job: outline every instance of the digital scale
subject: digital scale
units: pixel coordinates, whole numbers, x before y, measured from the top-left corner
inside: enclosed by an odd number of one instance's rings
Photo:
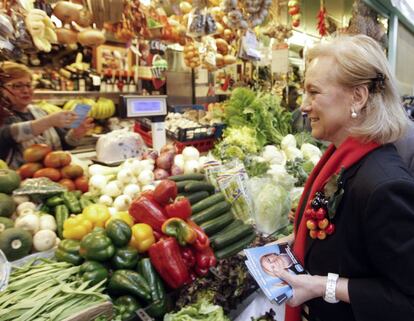
[[[165,118],[167,114],[167,104],[166,100],[167,96],[163,95],[157,96],[124,95],[119,97],[121,98],[120,104],[121,108],[120,113],[120,117],[125,118],[133,118],[146,117],[151,120],[151,128],[153,148],[159,152],[162,147],[166,144]]]

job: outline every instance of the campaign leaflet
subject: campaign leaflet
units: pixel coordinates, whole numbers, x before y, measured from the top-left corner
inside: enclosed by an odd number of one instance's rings
[[[245,263],[250,273],[256,281],[268,299],[273,301],[279,305],[288,299],[293,296],[292,288],[286,283],[278,277],[278,272],[283,269],[285,269],[291,273],[300,274],[307,273],[293,254],[287,242],[282,244],[273,244],[260,247],[244,249],[247,259]]]

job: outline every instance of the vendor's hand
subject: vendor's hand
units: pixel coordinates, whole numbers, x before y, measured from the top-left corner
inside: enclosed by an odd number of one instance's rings
[[[278,276],[287,283],[293,288],[293,297],[288,300],[287,303],[290,306],[295,307],[300,305],[312,299],[323,296],[325,292],[326,282],[326,277],[319,276],[315,275],[303,274],[295,275],[297,274],[290,273],[285,269],[279,271]]]
[[[62,111],[60,112],[54,113],[47,116],[48,120],[49,124],[50,122],[51,127],[66,128],[70,126],[77,118],[77,114],[75,112],[69,111]]]
[[[80,126],[75,129],[73,129],[73,135],[77,138],[79,139],[85,136],[88,131],[94,127],[93,118],[89,117],[86,117],[80,125]]]

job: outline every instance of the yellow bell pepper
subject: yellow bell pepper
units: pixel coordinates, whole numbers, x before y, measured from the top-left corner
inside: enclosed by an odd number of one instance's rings
[[[110,213],[108,209],[105,205],[101,204],[94,204],[86,207],[84,209],[82,213],[85,217],[87,219],[93,223],[94,227],[104,227],[107,220],[111,217]]]
[[[69,217],[69,218],[64,221],[63,230],[63,237],[66,239],[80,240],[86,235],[92,231],[93,226],[92,222],[85,218],[84,214],[80,214],[78,215]]]
[[[149,225],[144,223],[140,223],[132,226],[131,230],[132,232],[132,236],[129,245],[135,248],[140,253],[146,252],[149,248],[151,245],[155,243],[155,238],[154,236],[152,227]]]
[[[119,219],[123,221],[129,225],[131,228],[134,224],[134,220],[133,218],[128,212],[124,211],[119,211],[121,212],[117,212],[111,216],[109,220],[105,223],[105,227],[108,225],[111,220],[115,219]]]

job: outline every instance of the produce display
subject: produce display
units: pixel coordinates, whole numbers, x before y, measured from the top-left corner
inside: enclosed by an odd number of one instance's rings
[[[179,320],[191,314],[202,320],[229,320],[227,315],[241,302],[257,289],[244,264],[240,252],[249,247],[270,242],[262,234],[286,235],[292,231],[287,217],[290,209],[295,207],[307,176],[322,155],[320,149],[305,135],[289,135],[290,114],[281,109],[276,97],[266,94],[256,94],[245,88],[239,88],[225,104],[209,108],[227,125],[222,140],[218,142],[213,154],[203,155],[194,147],[185,147],[180,154],[174,145],[165,145],[159,153],[145,148],[134,148],[129,141],[129,132],[124,130],[111,132],[116,136],[105,135],[97,146],[97,154],[111,157],[119,144],[126,147],[122,162],[116,166],[93,164],[86,167],[72,161],[71,153],[51,151],[48,146],[39,144],[27,148],[23,155],[27,162],[16,171],[0,169],[0,247],[9,261],[20,259],[32,253],[46,253],[50,250],[54,258],[44,264],[68,264],[64,267],[71,271],[83,290],[99,292],[101,300],[92,303],[96,305],[109,301],[113,320],[127,320],[139,308],[156,320]],[[171,113],[168,118],[178,127],[193,125],[190,120],[183,120],[183,114]],[[196,111],[188,111],[186,117],[199,120],[207,115]],[[57,310],[52,303],[48,307]]]

